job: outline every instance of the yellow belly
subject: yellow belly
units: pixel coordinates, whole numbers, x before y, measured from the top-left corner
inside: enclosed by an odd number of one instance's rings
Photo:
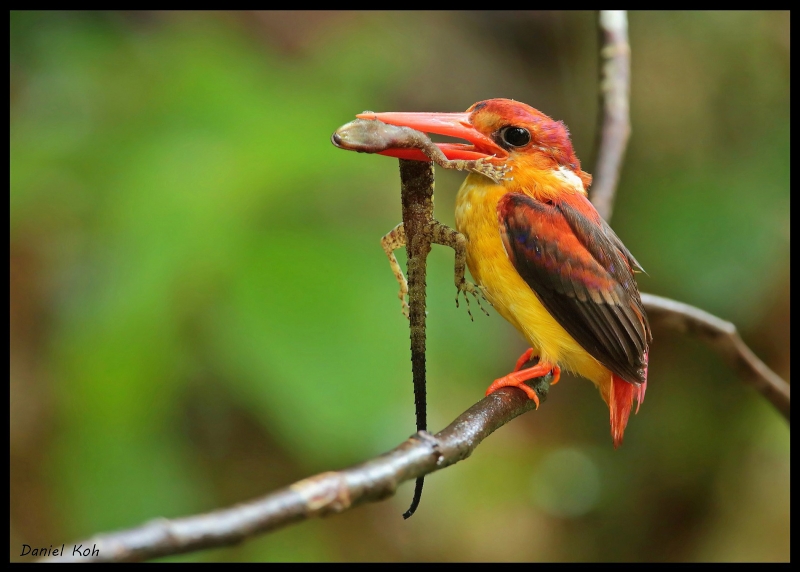
[[[461,186],[456,201],[456,227],[467,239],[467,265],[473,277],[485,290],[486,296],[500,315],[513,324],[543,361],[553,364],[593,381],[605,396],[611,381],[611,373],[580,346],[548,312],[528,285],[518,273],[507,256],[500,234],[496,203],[509,191],[479,174],[470,174]]]

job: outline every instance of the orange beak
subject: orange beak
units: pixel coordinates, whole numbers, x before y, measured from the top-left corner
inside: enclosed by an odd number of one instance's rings
[[[509,154],[491,139],[476,129],[469,121],[470,113],[384,112],[386,113],[364,113],[356,115],[360,119],[372,120],[376,119],[388,124],[408,127],[429,134],[436,134],[465,139],[470,144],[448,143],[435,143],[449,160],[461,159],[466,160],[473,160],[492,157],[505,158]],[[398,148],[382,151],[378,154],[403,159],[426,161],[430,160],[420,151],[416,149],[402,149]]]

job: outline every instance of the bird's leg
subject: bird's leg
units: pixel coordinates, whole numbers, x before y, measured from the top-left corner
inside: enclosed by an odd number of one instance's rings
[[[530,348],[524,352],[517,361],[513,372],[517,372],[521,370],[525,364],[535,359],[538,361],[538,356],[533,356],[534,348]],[[556,366],[552,368],[553,372],[553,379],[549,383],[550,386],[557,384],[560,378],[560,369]]]
[[[481,310],[488,316],[487,310],[482,306],[480,298],[486,299],[481,288],[465,279],[466,257],[466,239],[464,235],[446,225],[436,221],[431,224],[430,230],[432,242],[453,248],[455,253],[454,281],[457,289],[456,296],[456,306],[459,307],[459,297],[463,292],[467,305],[467,310],[471,320],[473,319],[469,305],[469,293],[474,296]]]
[[[519,371],[527,362],[531,360],[534,351],[533,348],[529,348],[529,349],[525,351],[517,361],[513,372]],[[552,381],[551,384],[552,386]]]
[[[406,237],[403,223],[400,223],[381,239],[381,244],[389,259],[390,266],[399,284],[400,288],[398,296],[401,302],[401,311],[406,318],[409,319],[409,306],[405,299],[408,294],[408,284],[402,271],[394,254],[394,250],[406,246]]]
[[[539,402],[539,398],[535,391],[529,386],[525,382],[531,379],[543,376],[552,372],[553,376],[553,380],[550,385],[557,383],[560,378],[561,369],[556,365],[552,365],[541,361],[537,364],[529,368],[522,369],[523,365],[530,360],[533,353],[533,349],[529,349],[522,355],[518,361],[514,371],[494,381],[486,391],[486,396],[501,388],[511,386],[521,388],[536,404],[538,410]]]

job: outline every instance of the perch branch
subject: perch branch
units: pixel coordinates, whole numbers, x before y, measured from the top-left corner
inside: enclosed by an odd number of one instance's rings
[[[69,549],[63,556],[44,559],[48,561],[101,561],[105,562],[136,561],[236,544],[249,538],[307,519],[344,511],[367,502],[377,502],[393,495],[399,484],[440,470],[468,457],[487,436],[516,417],[535,407],[535,403],[516,388],[503,388],[482,399],[435,436],[421,431],[391,451],[364,463],[339,471],[326,472],[300,481],[263,497],[225,509],[178,519],[158,519],[132,529],[99,535],[81,543],[83,547],[97,545],[99,556],[71,557]],[[747,382],[763,395],[788,419],[790,407],[790,385],[768,368],[741,340],[734,325],[695,307],[651,294],[642,294],[642,300],[652,321],[686,334],[694,335],[707,342],[725,358]],[[542,400],[546,399],[551,379],[550,375],[530,381]]]
[[[268,532],[299,521],[344,511],[361,504],[380,501],[394,495],[400,483],[421,477],[454,464],[468,457],[485,438],[512,419],[534,408],[536,404],[517,388],[503,388],[480,400],[437,435],[420,431],[391,451],[361,464],[339,471],[325,472],[300,481],[263,497],[228,508],[177,519],[157,519],[135,528],[96,536],[81,543],[84,547],[97,547],[99,555],[71,557],[69,547],[65,555],[44,559],[53,562],[108,562],[141,561],[159,557],[236,544],[250,537]],[[552,374],[529,381],[542,402],[546,399]]]

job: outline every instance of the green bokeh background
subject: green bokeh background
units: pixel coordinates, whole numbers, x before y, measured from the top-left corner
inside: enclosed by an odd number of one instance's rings
[[[21,545],[53,546],[155,518],[181,516],[240,502],[324,470],[340,468],[379,454],[414,432],[407,328],[379,238],[400,220],[397,161],[338,150],[329,143],[330,133],[362,110],[459,111],[484,98],[507,97],[527,102],[569,125],[578,155],[591,172],[597,113],[596,27],[594,13],[16,13],[11,13],[10,96],[10,559],[20,560]],[[167,559],[192,561],[586,560],[789,561],[789,425],[704,345],[669,331],[655,330],[647,400],[616,451],[611,446],[607,409],[590,382],[566,377],[541,409],[515,421],[486,441],[468,461],[429,477],[420,511],[407,523],[400,518],[411,497],[411,484],[389,501],[302,524],[231,547]],[[631,14],[633,135],[620,185],[612,226],[650,274],[639,279],[641,289],[691,303],[736,323],[747,343],[781,376],[789,378],[789,12]],[[453,305],[452,252],[437,246],[429,259],[429,426],[437,431],[474,402],[493,379],[507,372],[525,346],[518,334],[495,313],[472,321]],[[455,192],[464,174],[437,171],[437,217],[452,225]]]

